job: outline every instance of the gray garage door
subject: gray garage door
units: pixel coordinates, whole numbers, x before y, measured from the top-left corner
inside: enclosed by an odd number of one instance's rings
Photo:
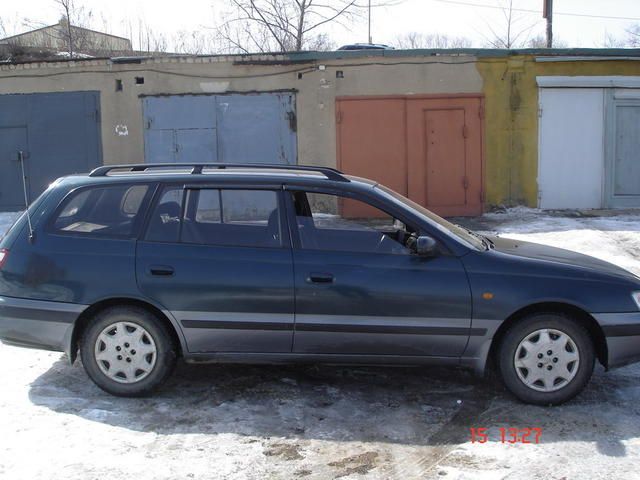
[[[20,95],[0,95],[0,211],[24,209],[24,197],[22,185],[21,165],[18,159],[18,152],[23,151],[27,180],[29,201],[34,200],[55,178],[72,173],[85,172],[101,164],[101,149],[99,129],[99,92],[68,92],[62,93],[28,94]]]
[[[640,100],[633,100],[623,99],[610,101],[607,142],[607,183],[606,188],[607,196],[606,207],[640,207]]]
[[[297,164],[295,97],[293,93],[257,93],[253,94],[153,96],[143,98],[145,130],[145,161],[156,163],[178,162],[183,163],[214,162],[233,163],[272,163]]]

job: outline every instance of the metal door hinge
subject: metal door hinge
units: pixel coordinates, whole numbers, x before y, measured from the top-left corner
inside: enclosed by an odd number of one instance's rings
[[[293,111],[288,111],[287,114],[287,118],[289,123],[289,127],[292,132],[297,132],[297,117],[295,112]]]
[[[336,123],[340,124],[341,122],[342,124],[343,116],[343,112],[340,110],[339,109],[336,113]]]
[[[478,115],[480,119],[484,119],[485,114],[485,110],[483,105],[480,105],[478,111]]]
[[[463,125],[462,130],[462,135],[464,139],[468,138],[468,127],[467,125]]]
[[[463,177],[463,186],[466,191],[469,187],[469,181],[467,176]]]

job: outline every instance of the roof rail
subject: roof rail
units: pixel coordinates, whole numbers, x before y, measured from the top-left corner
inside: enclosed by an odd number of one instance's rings
[[[307,171],[320,173],[325,175],[328,180],[343,182],[351,181],[342,174],[339,170],[328,167],[324,167],[301,165],[263,164],[239,164],[205,163],[196,164],[186,163],[148,163],[146,164],[133,164],[111,165],[103,166],[95,168],[88,176],[92,177],[107,176],[111,170],[128,169],[130,173],[141,172],[145,172],[151,169],[173,167],[191,168],[191,174],[202,174],[205,168],[224,170],[228,168],[235,169],[263,169],[280,170]]]

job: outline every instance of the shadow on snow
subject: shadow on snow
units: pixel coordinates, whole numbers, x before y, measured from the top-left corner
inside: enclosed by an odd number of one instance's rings
[[[506,393],[494,382],[476,379],[468,372],[448,368],[358,367],[311,366],[180,365],[165,387],[149,398],[137,399],[117,398],[103,392],[90,381],[79,363],[70,367],[63,357],[30,385],[29,398],[33,403],[60,413],[76,415],[88,420],[137,431],[164,434],[233,434],[248,436],[337,441],[376,442],[435,447],[443,454],[470,440],[469,427],[488,427],[492,441],[499,441],[498,427],[542,427],[542,443],[581,441],[595,442],[598,452],[608,456],[625,456],[626,450],[622,440],[637,436],[640,410],[637,371],[632,367],[606,374],[599,368],[585,392],[568,404],[551,408],[523,405]]]

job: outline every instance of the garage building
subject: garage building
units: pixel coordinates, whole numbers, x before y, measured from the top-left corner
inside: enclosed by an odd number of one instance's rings
[[[57,176],[89,170],[99,164],[158,162],[196,162],[309,164],[334,167],[382,182],[443,216],[478,215],[496,205],[524,205],[546,208],[640,207],[640,161],[635,157],[640,130],[640,66],[638,50],[464,50],[352,51],[230,56],[171,56],[148,58],[112,58],[0,65],[0,210],[23,209],[22,170],[24,166],[30,200]]]

